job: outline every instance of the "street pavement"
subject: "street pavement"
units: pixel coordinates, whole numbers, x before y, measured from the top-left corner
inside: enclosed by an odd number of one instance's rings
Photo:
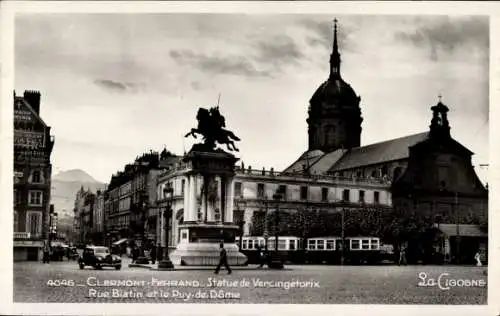
[[[157,271],[141,268],[128,267],[129,260],[124,258],[123,267],[120,271],[110,268],[95,270],[89,267],[81,271],[76,262],[52,262],[48,265],[37,262],[15,262],[14,267],[14,302],[31,303],[41,302],[62,303],[100,303],[104,302],[121,303],[249,303],[350,304],[487,304],[486,268],[469,266],[333,266],[289,265],[286,270],[257,269],[235,270],[230,276],[224,269],[217,275],[208,270]]]

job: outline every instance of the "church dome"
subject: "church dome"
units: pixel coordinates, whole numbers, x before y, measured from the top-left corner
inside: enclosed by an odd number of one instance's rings
[[[338,77],[330,78],[322,84],[318,88],[313,95],[310,101],[311,106],[316,104],[321,105],[325,103],[327,104],[349,106],[349,105],[357,107],[359,99],[354,90],[354,89],[339,76]]]

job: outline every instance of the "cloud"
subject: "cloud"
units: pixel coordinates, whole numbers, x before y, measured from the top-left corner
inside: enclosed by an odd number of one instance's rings
[[[305,56],[301,51],[299,47],[294,40],[290,37],[285,35],[276,36],[268,40],[259,42],[257,45],[258,56],[255,59],[263,63],[267,63],[277,65],[278,63],[282,64],[293,63],[299,63],[297,62]]]
[[[288,65],[299,65],[304,55],[297,44],[290,36],[280,35],[263,40],[255,40],[247,47],[238,52],[231,54],[219,52],[205,53],[197,53],[190,49],[178,50],[171,50],[169,54],[172,59],[180,65],[190,65],[204,72],[212,74],[227,74],[250,77],[273,77],[277,74],[282,72],[283,68]],[[199,87],[195,83],[193,88]]]
[[[258,70],[252,61],[242,56],[230,55],[223,57],[219,55],[212,55],[195,53],[191,50],[172,50],[169,54],[171,58],[177,62],[178,64],[191,65],[204,72],[215,74],[223,74],[242,75],[250,77],[270,76],[269,72],[265,70]]]
[[[307,43],[312,46],[319,46],[322,48],[332,49],[333,41],[333,26],[331,21],[319,21],[311,19],[303,20],[300,24],[308,30],[311,34],[307,36]],[[341,51],[355,51],[354,42],[349,40],[349,35],[353,32],[353,28],[347,25],[343,24],[338,24],[337,38]]]
[[[97,79],[99,80],[94,80],[94,83],[98,86],[108,91],[116,92],[120,93],[131,92],[136,92],[139,87],[138,84],[125,82],[125,83],[120,82],[106,79]]]
[[[472,47],[478,49],[483,58],[488,58],[489,40],[489,24],[488,17],[482,17],[456,18],[444,17],[429,23],[429,20],[423,25],[411,31],[400,31],[395,33],[395,38],[401,41],[410,43],[417,47],[429,50],[429,58],[434,61],[438,61],[442,58],[446,58],[445,54],[451,54],[459,50],[469,51]]]

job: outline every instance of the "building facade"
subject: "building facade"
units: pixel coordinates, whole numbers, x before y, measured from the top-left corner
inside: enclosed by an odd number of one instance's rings
[[[320,236],[338,236],[340,232],[353,236],[378,236],[385,243],[393,244],[396,249],[405,245],[410,262],[428,262],[437,251],[447,261],[470,262],[474,253],[487,247],[486,242],[488,192],[476,175],[471,162],[472,152],[451,137],[447,116],[448,108],[440,102],[431,108],[432,116],[430,127],[427,131],[365,146],[360,145],[362,120],[359,97],[351,86],[342,79],[340,55],[337,40],[337,27],[335,24],[329,77],[314,93],[310,101],[307,121],[309,140],[308,150],[282,172],[278,172],[238,167],[233,183],[234,201],[234,223],[241,225],[241,233],[245,235],[268,235],[278,231],[279,235]],[[186,171],[190,167],[180,161],[171,169],[164,171],[159,177],[156,205],[161,209],[172,206],[171,218],[161,221],[157,229],[167,226],[169,234],[169,247],[175,247],[182,237],[177,226],[182,223],[186,206],[196,202],[199,222],[219,222],[222,214],[215,213],[215,218],[208,218],[201,211],[202,178],[194,182],[196,195],[192,197],[185,196],[187,182]],[[216,200],[220,204],[220,183],[211,189]],[[173,196],[166,198],[167,187],[173,188]],[[455,234],[449,227],[455,227]]]
[[[113,176],[104,197],[106,226],[106,241],[108,245],[127,239],[141,246],[142,242],[151,243],[155,243],[157,238],[158,212],[156,205],[157,178],[161,171],[167,168],[171,164],[181,158],[171,154],[164,149],[161,153],[151,151],[136,158],[133,164],[129,164],[125,166],[124,171],[119,172]]]
[[[97,190],[94,201],[93,209],[92,224],[92,228],[91,233],[94,244],[99,245],[103,245],[104,243],[106,233],[104,227],[104,194],[102,190]]]
[[[37,91],[25,91],[23,96],[16,96],[14,91],[14,149],[14,219],[13,223],[14,241],[14,260],[41,260],[43,243],[48,240],[49,228],[50,194],[52,169],[51,156],[54,144],[54,137],[50,135],[51,128],[44,122],[40,115],[40,105],[41,94]]]

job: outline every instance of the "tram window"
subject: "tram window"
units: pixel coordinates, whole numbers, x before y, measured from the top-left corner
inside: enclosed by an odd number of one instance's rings
[[[319,250],[323,250],[325,249],[324,240],[318,240],[317,243],[317,249]]]
[[[296,248],[295,246],[296,240],[289,240],[289,250],[295,250]]]
[[[248,249],[248,240],[244,239],[246,240],[243,240],[242,244],[242,248],[244,249]]]
[[[362,248],[363,250],[367,250],[370,249],[370,240],[368,239],[363,239],[362,242]]]
[[[265,247],[265,240],[261,239],[260,241],[259,239],[259,243],[261,247]]]
[[[327,240],[326,247],[326,249],[330,250],[334,250],[335,248],[335,240]]]
[[[354,240],[351,240],[351,249],[355,250],[359,250],[360,248],[360,240],[356,239],[352,239]]]
[[[380,249],[379,248],[379,240],[377,239],[372,239],[371,242],[371,249],[376,250]]]
[[[253,240],[248,240],[248,249],[253,249]]]
[[[312,239],[308,240],[308,249],[311,250],[316,250],[316,240],[310,240]]]
[[[278,240],[278,249],[281,250],[286,250],[286,240]]]

